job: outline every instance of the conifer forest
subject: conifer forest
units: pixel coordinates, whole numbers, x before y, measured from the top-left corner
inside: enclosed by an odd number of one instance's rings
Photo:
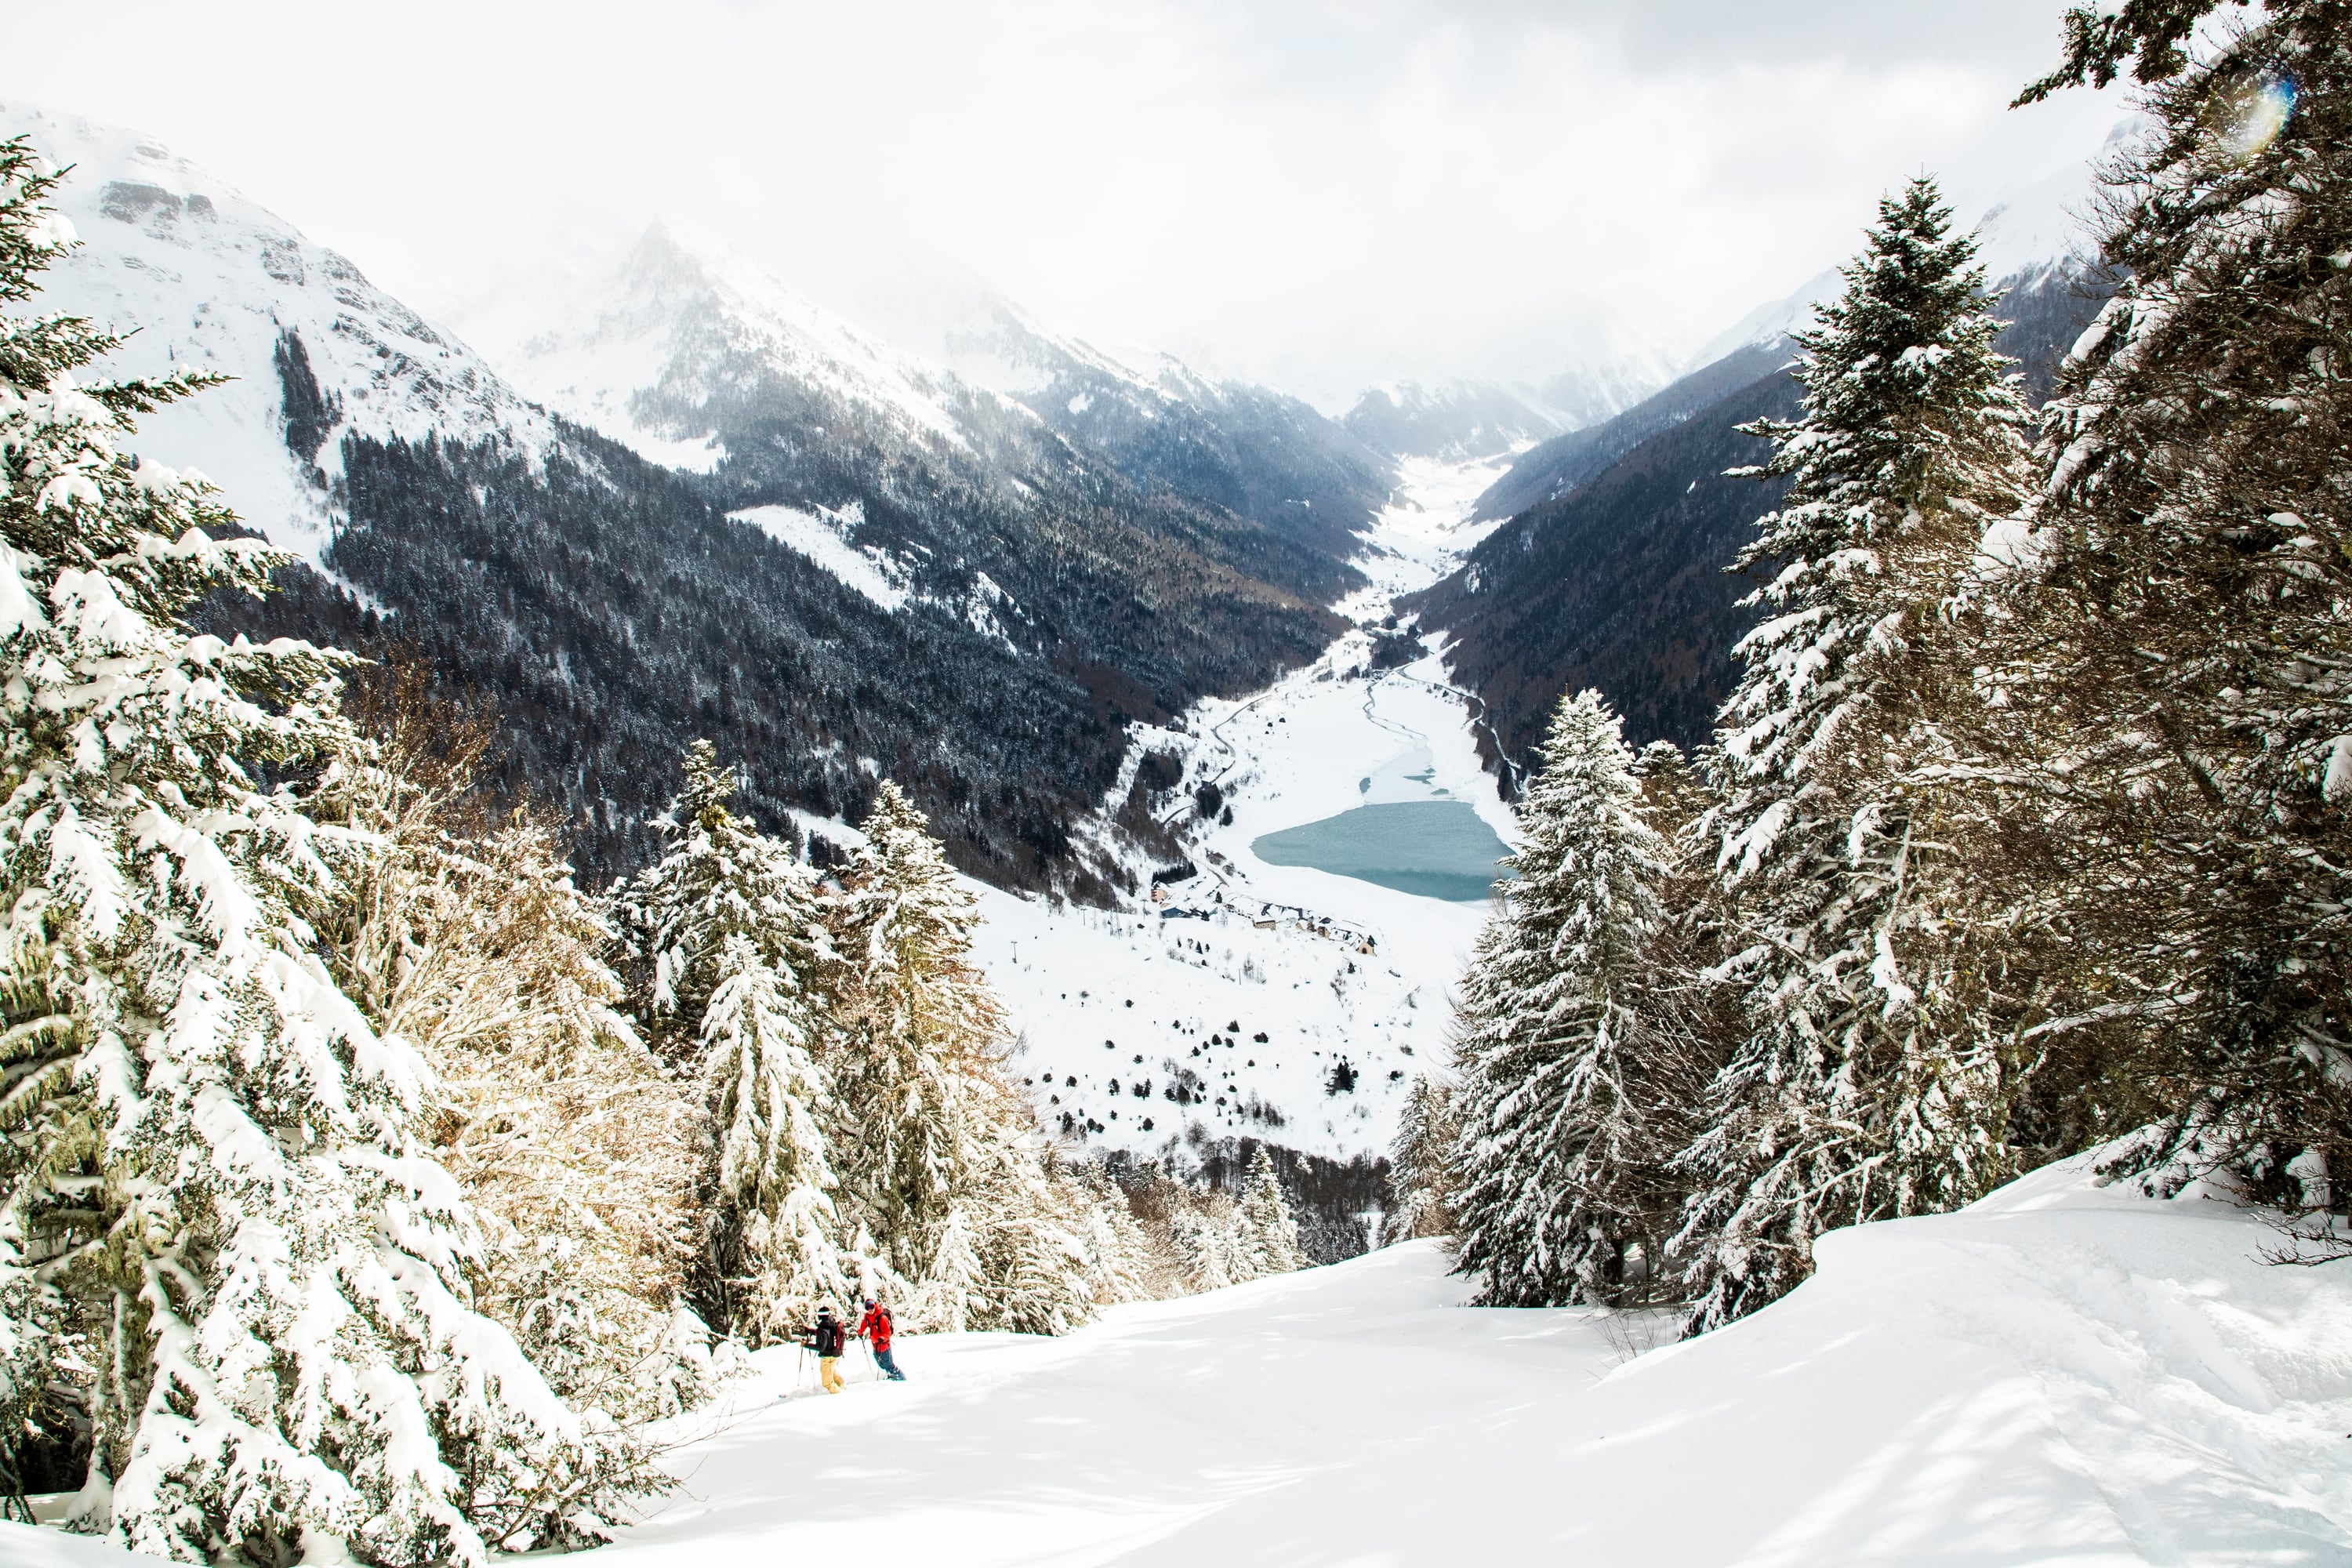
[[[1707,2],[1501,19],[1467,7],[1208,21],[1139,2],[1070,17],[935,16],[890,48],[799,5],[719,7],[695,27],[908,74],[866,121],[816,116],[747,184],[724,139],[613,150],[596,197],[644,232],[574,264],[596,223],[538,216],[547,256],[468,226],[456,179],[440,247],[377,241],[422,310],[152,137],[79,117],[88,19],[1,20],[0,386],[0,1563],[431,1568],[593,1550],[632,1568],[843,1554],[882,1565],[1522,1562],[2315,1564],[2352,1557],[2352,0],[2004,0],[1981,14],[1821,2],[1770,17]],[[1503,131],[1538,65],[1567,81],[1589,53],[1633,83],[1768,83],[1769,174],[1696,102],[1716,173],[1682,186],[1675,142],[1580,185]],[[1950,174],[1874,149],[1813,86],[1870,58],[1887,94],[1945,92]],[[1830,270],[1708,340],[1759,256],[1797,258],[1833,195]],[[675,48],[581,14],[598,50],[640,40],[649,106],[747,95],[734,66],[679,96]],[[1080,338],[926,247],[961,223],[969,251],[1093,325]],[[207,155],[246,145],[235,108],[155,98]],[[481,143],[571,191],[549,142],[483,118]],[[724,235],[635,205],[649,157]],[[2037,184],[2005,173],[2104,125],[2104,145]],[[960,97],[1016,54],[1052,91]],[[1319,256],[1294,220],[1381,205]],[[765,115],[845,87],[792,64]],[[1426,92],[1343,103],[1409,55]],[[257,153],[253,188],[291,211],[304,178]],[[887,202],[859,155],[919,147]]]

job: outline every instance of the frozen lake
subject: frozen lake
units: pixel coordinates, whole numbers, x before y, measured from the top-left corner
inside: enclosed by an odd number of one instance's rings
[[[1360,805],[1339,815],[1259,837],[1251,843],[1252,853],[1269,865],[1308,867],[1423,897],[1455,902],[1484,902],[1498,875],[1496,862],[1509,852],[1505,843],[1468,803],[1459,800],[1425,800]]]

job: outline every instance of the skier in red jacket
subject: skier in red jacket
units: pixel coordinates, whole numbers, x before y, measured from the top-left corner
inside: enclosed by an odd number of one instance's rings
[[[893,1327],[889,1312],[876,1300],[868,1297],[864,1303],[864,1313],[853,1331],[859,1337],[868,1339],[877,1366],[893,1381],[904,1381],[904,1374],[897,1366],[891,1352]]]

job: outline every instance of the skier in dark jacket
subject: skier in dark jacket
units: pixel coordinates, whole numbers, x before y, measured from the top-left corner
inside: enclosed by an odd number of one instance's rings
[[[843,1352],[845,1336],[842,1325],[835,1319],[831,1307],[820,1308],[816,1323],[803,1342],[817,1354],[819,1363],[821,1384],[826,1393],[838,1393],[845,1385],[837,1370],[837,1363]]]
[[[868,1298],[864,1304],[864,1312],[855,1330],[856,1335],[868,1340],[877,1366],[893,1381],[904,1381],[904,1374],[897,1366],[891,1352],[891,1342],[894,1330],[889,1313],[876,1299]]]

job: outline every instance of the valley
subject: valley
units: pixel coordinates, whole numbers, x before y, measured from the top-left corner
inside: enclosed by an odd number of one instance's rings
[[[1487,911],[1484,889],[1458,866],[1444,898],[1377,880],[1382,860],[1412,858],[1360,847],[1357,876],[1260,852],[1269,842],[1360,810],[1436,807],[1462,812],[1499,855],[1514,833],[1512,815],[1479,763],[1469,703],[1448,685],[1434,648],[1388,669],[1371,666],[1394,597],[1436,580],[1486,531],[1467,509],[1497,471],[1491,463],[1413,460],[1356,558],[1369,583],[1339,605],[1353,627],[1312,661],[1261,692],[1197,704],[1170,724],[1139,730],[1121,785],[1151,756],[1179,780],[1161,794],[1192,870],[1134,910],[1097,910],[977,887],[986,918],[977,953],[1012,1013],[1013,1070],[1036,1095],[1042,1125],[1087,1149],[1196,1163],[1202,1146],[1246,1136],[1342,1163],[1384,1154],[1412,1079],[1444,1060],[1453,988]]]

